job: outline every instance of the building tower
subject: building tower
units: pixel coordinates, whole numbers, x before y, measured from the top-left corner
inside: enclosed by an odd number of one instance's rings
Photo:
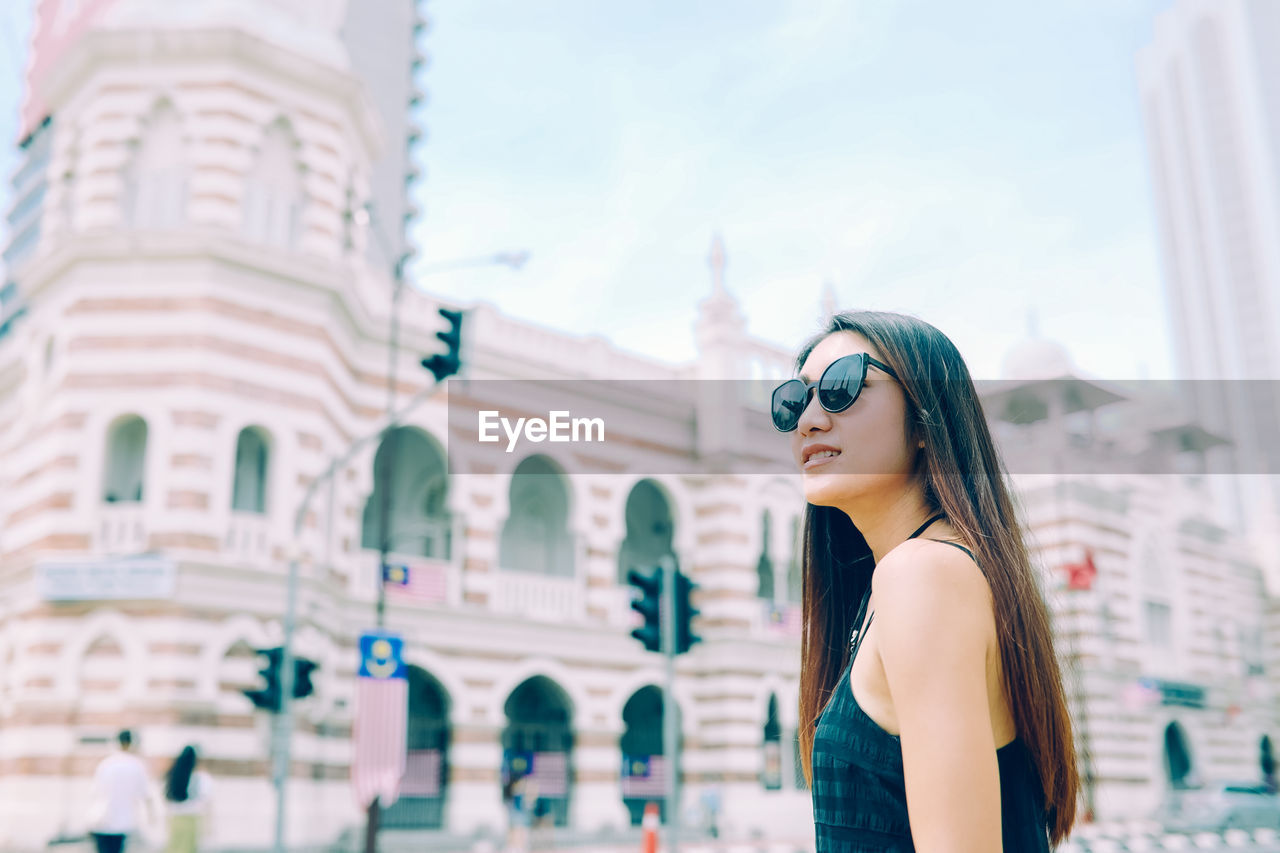
[[[1280,9],[1265,0],[1180,0],[1157,18],[1154,37],[1138,56],[1138,74],[1179,379],[1216,381],[1195,383],[1203,424],[1232,439],[1232,446],[1222,452],[1229,473],[1251,475],[1231,477],[1230,501],[1237,526],[1249,531],[1267,567],[1272,590],[1280,581],[1280,398],[1275,380],[1280,379],[1280,243],[1270,236],[1280,232]]]
[[[296,546],[305,560],[297,653],[320,663],[317,695],[297,704],[289,836],[295,843],[328,839],[358,819],[346,779],[351,711],[340,674],[346,659],[343,609],[373,582],[362,561],[325,558],[360,540],[360,499],[343,496],[309,518],[302,542],[291,542],[290,518],[308,481],[354,438],[375,428],[385,405],[385,352],[367,346],[386,326],[389,264],[357,211],[375,199],[393,247],[403,247],[404,199],[415,26],[408,0],[381,19],[391,30],[382,64],[371,62],[374,22],[342,27],[357,12],[341,0],[194,0],[180,4],[148,0],[41,1],[33,28],[21,163],[16,175],[5,297],[7,325],[0,344],[0,481],[4,482],[0,532],[0,728],[7,764],[0,773],[0,845],[36,843],[79,830],[90,774],[117,728],[141,730],[139,749],[157,776],[187,742],[194,742],[220,782],[220,844],[264,844],[273,821],[267,757],[269,720],[241,694],[258,679],[254,650],[279,644],[285,557]],[[419,323],[434,307],[417,294],[408,301],[404,377],[431,332]],[[342,474],[356,496],[372,489],[370,460]]]

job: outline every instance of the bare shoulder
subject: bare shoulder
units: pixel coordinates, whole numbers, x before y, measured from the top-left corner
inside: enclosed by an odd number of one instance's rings
[[[917,539],[903,542],[883,557],[872,574],[872,586],[877,610],[885,624],[896,624],[907,630],[926,627],[932,636],[954,640],[963,636],[984,641],[994,636],[994,608],[990,587],[986,578],[973,560],[962,550],[941,543]]]

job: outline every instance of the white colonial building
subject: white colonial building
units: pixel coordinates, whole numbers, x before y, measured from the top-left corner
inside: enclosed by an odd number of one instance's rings
[[[700,585],[702,643],[678,665],[687,803],[707,784],[721,786],[725,828],[759,829],[767,816],[793,826],[808,810],[793,774],[797,654],[793,538],[802,505],[793,478],[678,476],[666,458],[713,455],[691,400],[671,390],[707,367],[662,365],[618,351],[598,337],[578,338],[516,322],[481,304],[467,318],[471,378],[671,379],[637,406],[669,426],[637,438],[635,459],[572,458],[558,449],[472,460],[449,448],[447,395],[442,389],[396,432],[396,463],[385,483],[375,476],[376,443],[351,460],[311,508],[297,542],[291,524],[308,484],[355,440],[380,430],[386,409],[391,267],[361,214],[388,139],[337,30],[345,4],[271,3],[250,16],[234,2],[172,3],[92,3],[68,20],[60,3],[41,4],[32,67],[44,67],[52,39],[77,39],[55,67],[33,77],[44,113],[24,145],[29,156],[15,179],[17,228],[4,333],[0,362],[0,847],[34,846],[84,829],[90,775],[118,728],[133,728],[156,775],[190,742],[218,781],[211,844],[263,845],[272,835],[268,718],[241,693],[258,679],[256,649],[279,645],[288,555],[302,554],[297,653],[319,663],[316,694],[296,704],[288,832],[291,843],[328,842],[363,822],[349,783],[356,637],[375,622],[381,490],[390,490],[392,560],[411,567],[415,595],[389,599],[386,625],[406,635],[411,669],[410,773],[383,826],[501,832],[500,776],[505,752],[562,757],[563,777],[543,780],[557,823],[588,831],[634,824],[647,796],[642,785],[623,790],[621,757],[661,754],[660,662],[632,639],[625,570],[673,554]],[[427,387],[418,358],[438,349],[436,301],[410,288],[400,306],[399,400],[406,401]],[[724,290],[703,321],[708,365],[724,361]],[[786,369],[784,353],[770,349],[775,373]]]
[[[1059,652],[1066,664],[1083,775],[1094,779],[1084,799],[1099,820],[1143,819],[1173,790],[1217,779],[1261,783],[1263,753],[1270,755],[1280,724],[1276,703],[1276,674],[1280,659],[1280,602],[1267,587],[1261,561],[1241,532],[1230,527],[1230,509],[1218,498],[1228,474],[1208,474],[1210,453],[1226,439],[1207,432],[1185,413],[1193,407],[1180,383],[1112,382],[1084,377],[1060,345],[1033,337],[1007,353],[1002,380],[984,388],[984,402],[1023,506],[1033,548],[1046,572]],[[1097,571],[1092,583],[1068,586],[1063,567],[1084,562],[1087,553]]]

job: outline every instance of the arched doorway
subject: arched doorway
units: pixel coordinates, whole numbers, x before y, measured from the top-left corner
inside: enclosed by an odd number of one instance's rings
[[[1193,765],[1191,753],[1184,730],[1177,721],[1168,724],[1164,733],[1164,763],[1168,781],[1171,787],[1176,790],[1192,787],[1193,777],[1192,773]]]
[[[418,667],[410,666],[408,670],[408,716],[406,769],[401,781],[399,800],[381,813],[381,822],[385,827],[443,829],[448,775],[448,748],[450,740],[448,695],[436,679]]]
[[[630,697],[623,709],[624,732],[620,740],[623,803],[629,812],[631,826],[640,826],[645,805],[652,801],[658,802],[661,820],[666,821],[666,803],[667,777],[671,769],[665,755],[663,690],[650,684],[638,690]],[[682,727],[680,723],[680,711],[677,704],[676,710],[678,741],[683,744]]]
[[[675,558],[673,546],[674,523],[669,502],[658,485],[651,480],[642,480],[632,488],[625,505],[626,534],[619,551],[618,578],[620,584],[626,584],[628,570],[635,569],[647,572],[660,565],[663,558],[669,555]],[[676,558],[677,571],[680,566]]]
[[[502,736],[503,758],[500,784],[504,787],[513,776],[531,773],[537,782],[539,794],[538,814],[550,814],[554,821],[554,826],[568,826],[572,771],[572,751],[574,736],[572,729],[572,708],[567,694],[552,680],[543,676],[536,676],[521,683],[509,696],[505,705],[507,723]]]

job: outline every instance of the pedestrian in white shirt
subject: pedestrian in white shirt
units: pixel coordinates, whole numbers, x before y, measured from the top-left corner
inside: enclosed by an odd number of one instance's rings
[[[202,821],[206,815],[212,791],[212,780],[209,774],[197,768],[198,756],[193,746],[187,745],[179,754],[167,774],[165,790],[165,798],[169,816],[169,828],[167,853],[195,853],[202,834]]]
[[[99,853],[123,853],[127,836],[140,830],[139,812],[145,809],[150,820],[155,819],[151,785],[143,762],[132,753],[133,737],[130,730],[126,729],[118,733],[119,750],[98,763],[94,777],[94,786],[97,799],[97,813],[91,822],[90,831]]]

